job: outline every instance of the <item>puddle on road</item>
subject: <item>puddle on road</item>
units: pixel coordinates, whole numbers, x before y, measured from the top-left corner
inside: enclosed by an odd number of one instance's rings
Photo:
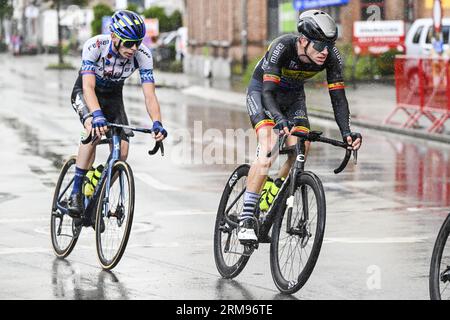
[[[18,196],[8,193],[6,193],[0,192],[0,203],[1,203],[18,198]]]
[[[62,155],[49,150],[49,144],[53,147],[62,146],[60,142],[56,140],[40,140],[31,127],[21,122],[15,118],[9,118],[3,117],[0,121],[16,131],[22,141],[26,142],[27,146],[23,151],[27,154],[30,154],[50,161],[53,168],[52,172],[58,172],[64,163],[66,157]],[[29,164],[29,168],[32,173],[38,176],[44,186],[51,188],[54,188],[56,184],[48,175],[48,168],[42,168],[33,164]]]

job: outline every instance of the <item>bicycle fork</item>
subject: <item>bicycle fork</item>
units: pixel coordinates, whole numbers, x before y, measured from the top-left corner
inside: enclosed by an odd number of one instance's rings
[[[306,224],[309,219],[309,216],[307,190],[306,186],[301,186],[302,210],[302,214],[297,225],[292,227],[292,215],[294,207],[295,196],[296,186],[296,179],[300,173],[304,172],[305,163],[306,159],[305,152],[305,145],[304,141],[300,141],[296,146],[297,152],[297,156],[296,161],[293,168],[290,173],[290,180],[291,182],[289,192],[289,196],[286,203],[287,207],[286,233],[292,235],[299,235],[302,239],[302,247],[306,245],[307,241],[311,235],[307,229],[307,225]]]

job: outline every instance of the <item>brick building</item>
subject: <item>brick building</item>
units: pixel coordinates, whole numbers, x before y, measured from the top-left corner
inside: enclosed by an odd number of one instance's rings
[[[295,21],[299,13],[293,9],[291,0],[185,0],[185,24],[188,28],[188,48],[189,54],[186,58],[184,66],[186,71],[192,74],[207,75],[219,78],[228,78],[231,74],[232,64],[253,59],[262,55],[270,42],[277,36],[287,31],[282,27],[284,19],[289,18],[288,25],[292,26],[290,31],[295,31]],[[380,20],[405,20],[407,27],[417,18],[432,17],[432,8],[433,0],[350,0],[348,5],[319,8],[331,14],[338,24],[340,31],[339,41],[348,43],[352,41],[354,21]],[[450,16],[450,0],[443,0],[444,16]],[[286,7],[293,13],[285,12]],[[247,33],[242,31],[247,29]]]

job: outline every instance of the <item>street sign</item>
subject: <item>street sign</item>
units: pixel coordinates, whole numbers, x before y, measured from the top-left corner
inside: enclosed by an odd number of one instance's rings
[[[392,21],[356,21],[354,25],[353,46],[356,54],[361,55],[378,55],[393,49],[404,53],[405,31],[405,25],[404,21],[398,20]]]
[[[302,11],[322,7],[331,6],[335,6],[344,5],[349,3],[349,0],[294,0],[293,3],[294,8],[298,11]]]
[[[436,0],[434,1],[433,12],[433,19],[435,31],[436,34],[439,34],[441,30],[443,12],[442,7],[442,3],[440,0]]]

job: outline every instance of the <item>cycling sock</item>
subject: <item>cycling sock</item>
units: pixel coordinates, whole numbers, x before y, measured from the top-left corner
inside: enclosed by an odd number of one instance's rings
[[[87,174],[88,170],[81,169],[77,167],[76,167],[74,180],[74,184],[72,192],[72,194],[80,193],[82,189],[82,185],[84,180],[85,175]]]
[[[239,218],[240,221],[243,221],[253,217],[254,215],[255,209],[259,201],[260,195],[252,192],[246,191],[244,195],[244,208]]]

